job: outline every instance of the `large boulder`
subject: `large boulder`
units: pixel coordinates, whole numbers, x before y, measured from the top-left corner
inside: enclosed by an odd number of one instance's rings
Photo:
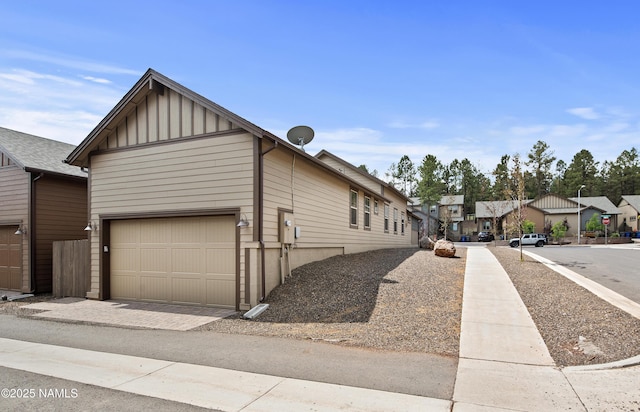
[[[436,256],[446,257],[450,258],[455,256],[456,250],[455,246],[453,242],[447,240],[441,239],[436,242],[434,248],[434,252]]]

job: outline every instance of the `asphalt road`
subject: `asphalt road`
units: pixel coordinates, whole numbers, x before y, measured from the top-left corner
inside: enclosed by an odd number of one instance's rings
[[[12,315],[0,315],[0,337],[76,348],[216,367],[234,370],[380,390],[451,400],[459,359],[423,353],[393,352],[353,348],[318,342],[195,331],[184,332],[157,330],[131,329],[92,325],[75,324],[16,317]]]
[[[620,248],[613,246],[606,247],[574,246],[567,245],[561,246],[546,246],[541,248],[525,247],[526,250],[553,261],[620,294],[640,304],[640,245],[635,244],[635,246]]]

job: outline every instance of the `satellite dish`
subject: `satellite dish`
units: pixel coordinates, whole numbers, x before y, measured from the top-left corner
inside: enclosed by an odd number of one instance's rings
[[[290,142],[297,145],[300,145],[300,147],[304,152],[304,145],[312,141],[314,137],[314,133],[313,129],[307,126],[297,126],[290,129],[287,134],[287,137]]]

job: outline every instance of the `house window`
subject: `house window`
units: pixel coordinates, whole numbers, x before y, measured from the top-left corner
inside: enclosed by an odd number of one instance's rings
[[[389,232],[389,206],[390,205],[386,204],[384,206],[384,232],[387,233]]]
[[[394,213],[393,217],[394,221],[394,234],[397,234],[398,232],[398,209],[396,208],[394,208]]]
[[[377,215],[378,215],[378,201],[376,200],[374,200],[374,214]]]
[[[351,190],[350,195],[350,225],[353,227],[357,227],[358,204],[358,192],[354,190]]]
[[[364,228],[366,229],[370,229],[371,225],[370,220],[370,205],[371,201],[370,197],[365,196],[364,199]]]
[[[403,211],[401,214],[401,234],[404,235],[405,233],[405,215]]]

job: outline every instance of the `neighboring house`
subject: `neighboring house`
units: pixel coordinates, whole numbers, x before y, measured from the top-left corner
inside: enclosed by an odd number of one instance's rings
[[[636,231],[640,230],[638,219],[640,219],[640,195],[623,195],[622,199],[618,205],[618,209],[620,210],[619,221],[619,225],[624,224],[632,231]]]
[[[89,168],[91,243],[91,287],[86,297],[96,299],[121,299],[227,307],[244,310],[256,305],[297,266],[334,255],[384,248],[411,246],[407,218],[407,198],[387,185],[373,185],[374,180],[342,172],[168,78],[150,69],[68,157],[68,164]]]
[[[440,201],[438,210],[439,218],[443,225],[447,225],[446,232],[446,237],[454,241],[459,241],[463,232],[464,212],[464,195],[443,195]]]
[[[533,200],[529,205],[539,208],[544,212],[545,222],[551,228],[556,222],[566,222],[569,226],[565,235],[566,237],[577,236],[578,230],[585,231],[586,223],[595,213],[601,214],[605,211],[595,206],[588,206],[583,202],[579,205],[577,201],[572,200],[556,194],[547,194]],[[580,225],[578,225],[578,207],[580,207]]]
[[[618,217],[622,214],[621,210],[617,207],[605,196],[599,196],[595,197],[580,197],[580,204],[585,208],[581,210],[581,215],[580,217],[582,230],[586,231],[586,224],[596,212],[598,215],[606,214],[610,216],[610,223],[608,227],[610,232],[617,232],[619,223],[623,222]],[[568,198],[577,204],[578,198],[576,197]],[[577,217],[577,208],[575,212]]]
[[[410,197],[408,204],[408,208],[416,215],[420,218],[419,232],[418,237],[421,238],[428,234],[431,237],[436,234],[437,234],[440,226],[440,222],[437,211],[438,211],[438,204],[428,205],[422,204],[419,197]]]
[[[82,239],[88,237],[84,229],[87,222],[87,173],[78,168],[62,162],[73,149],[72,145],[0,127],[0,224],[0,289],[34,293],[52,292],[52,241]]]
[[[518,202],[513,200],[503,200],[501,201],[477,201],[475,208],[476,212],[477,230],[479,232],[483,231],[488,232],[492,232],[497,238],[501,235],[505,236],[503,222],[507,215],[516,210],[518,206]]]
[[[512,213],[517,212],[520,203],[516,200],[504,200],[502,201],[480,201],[476,202],[476,211],[477,227],[478,231],[492,231],[496,237],[502,236],[505,240],[515,234],[513,227],[516,221]],[[525,213],[525,219],[534,223],[535,232],[544,232],[545,228],[545,212],[534,206],[532,201],[528,200],[524,202]]]

